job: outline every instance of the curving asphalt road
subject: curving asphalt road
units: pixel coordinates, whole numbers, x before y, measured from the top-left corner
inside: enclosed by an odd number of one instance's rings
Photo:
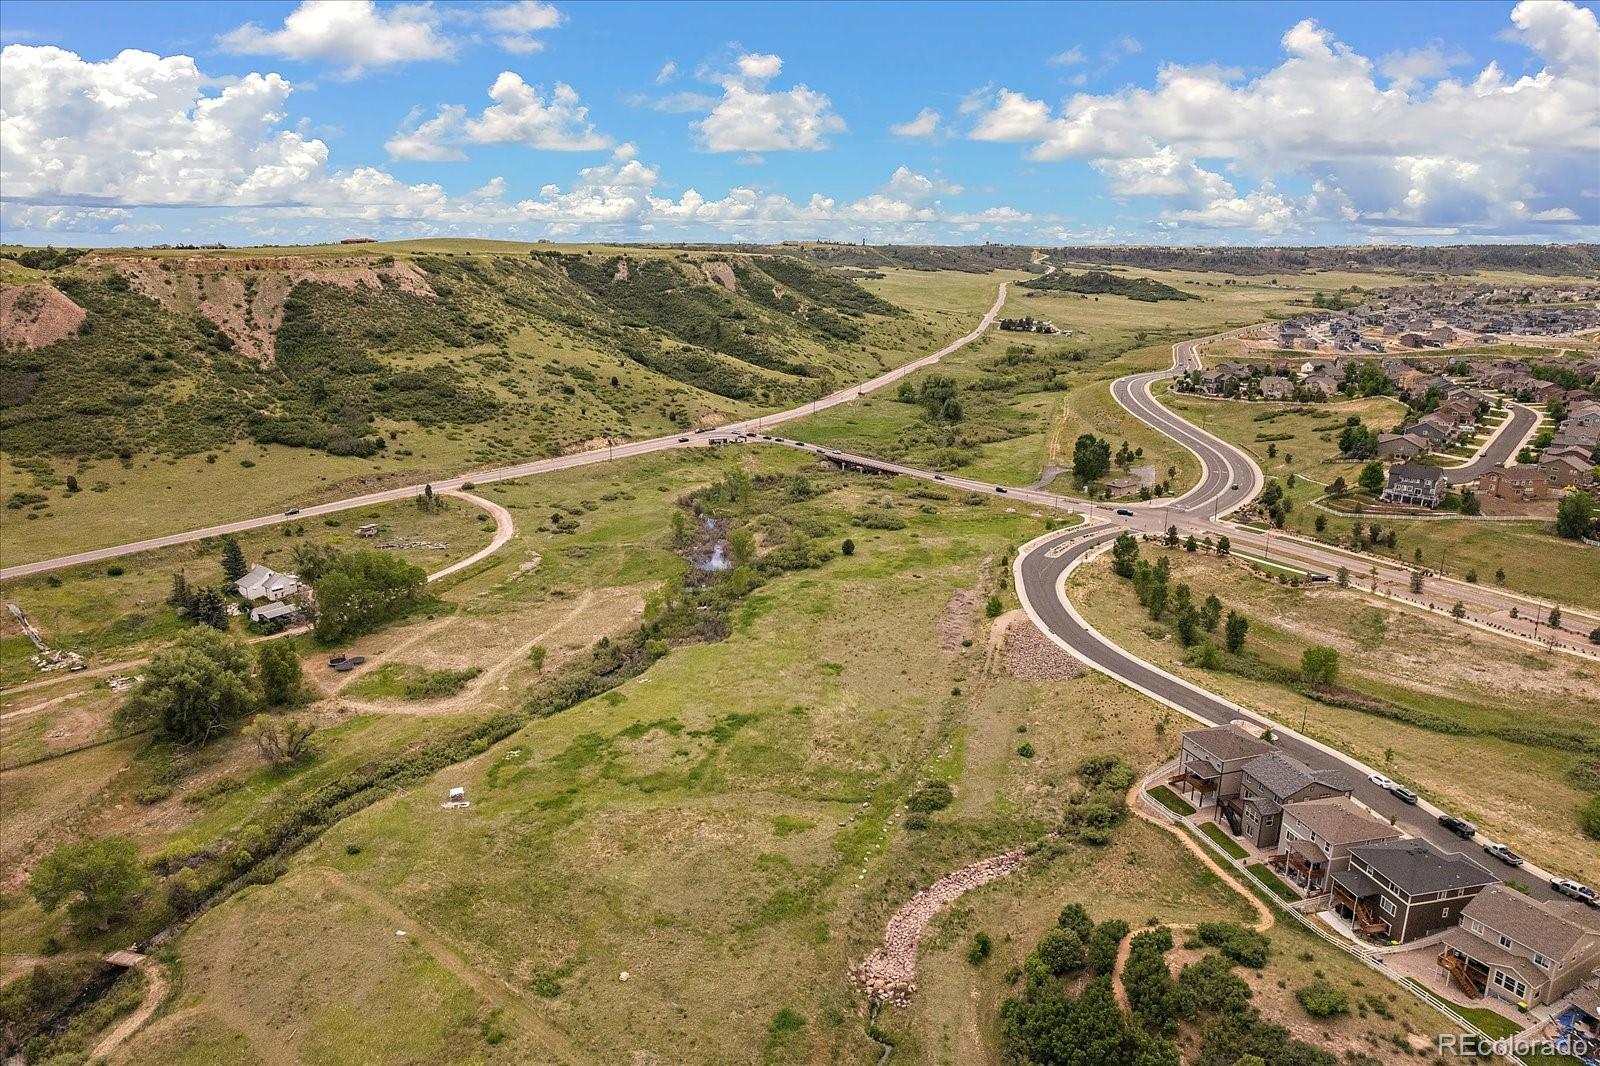
[[[1203,723],[1220,724],[1241,720],[1259,728],[1271,727],[1279,738],[1277,747],[1314,768],[1344,769],[1356,784],[1355,798],[1411,835],[1424,838],[1445,850],[1463,852],[1499,876],[1515,878],[1529,884],[1531,893],[1540,898],[1556,898],[1543,871],[1526,865],[1519,874],[1483,854],[1480,846],[1493,841],[1482,835],[1465,842],[1437,825],[1438,809],[1425,801],[1411,807],[1370,782],[1371,767],[1302,736],[1269,717],[1251,711],[1192,684],[1117,647],[1082,619],[1065,594],[1065,582],[1072,570],[1092,556],[1108,548],[1123,529],[1098,526],[1045,535],[1025,547],[1012,564],[1016,588],[1030,618],[1055,643],[1091,667]]]
[[[1229,537],[1238,552],[1286,560],[1329,574],[1344,565],[1373,592],[1408,601],[1409,568],[1284,534],[1250,530],[1219,520],[1255,496],[1264,481],[1261,470],[1248,453],[1180,417],[1153,398],[1153,383],[1201,365],[1200,345],[1244,330],[1178,343],[1170,369],[1126,376],[1111,383],[1112,396],[1133,415],[1191,450],[1202,463],[1202,481],[1178,499],[1112,506],[1031,488],[1010,488],[787,440],[763,431],[888,386],[976,340],[992,325],[1004,305],[1008,286],[1000,284],[995,302],[975,329],[934,353],[792,410],[720,427],[715,437],[744,436],[816,452],[842,465],[936,481],[972,491],[1005,494],[1018,502],[1085,514],[1090,524],[1065,533],[1048,535],[1025,547],[1014,563],[1017,589],[1031,618],[1051,639],[1089,665],[1199,720],[1218,723],[1240,718],[1276,729],[1286,750],[1314,766],[1341,766],[1362,782],[1356,796],[1381,813],[1393,815],[1409,832],[1461,850],[1477,850],[1444,832],[1428,816],[1433,809],[1408,807],[1365,781],[1371,769],[1122,651],[1084,623],[1062,591],[1069,571],[1124,531],[1158,533],[1173,525],[1182,533]],[[434,489],[459,495],[465,482],[489,483],[677,448],[707,446],[713,434],[703,433],[639,441],[437,481]],[[1,580],[282,522],[288,516],[272,515],[1,569]],[[1471,609],[1470,620],[1527,638],[1528,624],[1500,617],[1512,605],[1528,612],[1536,600],[1435,578],[1441,599],[1459,599]],[[1455,473],[1473,476],[1512,455],[1537,421],[1537,414],[1519,405],[1482,455]],[[415,496],[423,487],[414,485],[303,508],[296,514],[311,517]],[[495,504],[470,497],[496,515],[497,533],[489,548],[429,578],[445,577],[497,550],[511,535],[510,516]],[[1594,657],[1569,628],[1551,647]],[[1585,633],[1600,618],[1586,612],[1566,612]]]
[[[1516,455],[1522,444],[1536,429],[1541,417],[1538,412],[1522,404],[1509,403],[1510,415],[1478,455],[1469,463],[1445,469],[1447,483],[1454,486],[1471,482],[1489,470],[1506,465]]]

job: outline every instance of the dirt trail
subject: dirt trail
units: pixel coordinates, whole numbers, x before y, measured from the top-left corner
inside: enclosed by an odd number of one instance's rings
[[[1275,916],[1271,909],[1234,876],[1232,871],[1224,867],[1204,848],[1189,835],[1168,821],[1151,815],[1141,807],[1139,798],[1144,782],[1139,780],[1130,790],[1126,797],[1128,807],[1136,817],[1171,834],[1206,866],[1247,901],[1256,912],[1257,919],[1251,928],[1264,933],[1275,924]],[[1123,970],[1130,953],[1132,936],[1124,939],[1119,951],[1112,976],[1113,990],[1117,1000],[1124,1010],[1128,1009],[1127,995],[1123,983]],[[1175,933],[1195,928],[1192,924],[1168,926]]]
[[[170,989],[165,968],[158,963],[147,961],[140,966],[145,978],[146,984],[144,997],[137,1009],[117,1024],[95,1047],[90,1057],[91,1061],[106,1059],[146,1024],[165,1000]]]
[[[516,1019],[526,1033],[560,1061],[572,1063],[585,1063],[594,1061],[570,1042],[567,1035],[524,998],[517,989],[500,979],[484,972],[458,953],[439,934],[380,894],[328,867],[311,867],[306,873],[320,876],[338,890],[386,917],[398,928],[419,931],[421,944],[435,960],[479,994]]]
[[[595,589],[585,591],[559,620],[513,649],[489,666],[460,692],[443,700],[427,701],[411,706],[393,701],[367,701],[343,699],[345,705],[358,711],[436,715],[474,708],[480,704],[485,690],[517,664],[524,662],[533,647],[547,640],[550,635],[565,628],[591,607],[596,597]],[[415,644],[414,639],[383,654],[386,661],[395,661],[396,653]]]
[[[919,944],[936,914],[968,891],[1012,874],[1026,859],[1026,848],[1019,847],[962,867],[919,892],[898,909],[887,924],[883,944],[851,971],[851,976],[873,1002],[905,1006],[916,989],[916,969]],[[1137,782],[1127,795],[1127,805],[1135,816],[1172,834],[1196,857],[1251,904],[1257,915],[1253,928],[1264,933],[1276,920],[1270,909],[1188,835],[1140,809],[1138,795],[1142,782]],[[1120,949],[1113,975],[1113,990],[1120,1004],[1128,1006],[1122,982],[1122,972],[1132,938],[1128,937]],[[1192,927],[1173,924],[1174,932]]]

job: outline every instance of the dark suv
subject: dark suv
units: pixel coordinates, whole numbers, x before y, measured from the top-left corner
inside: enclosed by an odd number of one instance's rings
[[[1476,835],[1476,826],[1471,822],[1449,814],[1441,814],[1438,819],[1439,824],[1456,835],[1464,839],[1469,839]]]

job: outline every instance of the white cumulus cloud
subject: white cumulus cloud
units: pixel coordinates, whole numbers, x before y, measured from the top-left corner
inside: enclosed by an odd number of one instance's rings
[[[1403,227],[1471,233],[1527,232],[1527,224],[1561,225],[1575,219],[1594,231],[1600,215],[1582,190],[1593,187],[1594,160],[1600,149],[1600,30],[1594,12],[1564,0],[1524,0],[1512,10],[1509,34],[1543,62],[1538,72],[1513,79],[1492,62],[1468,80],[1450,75],[1465,57],[1436,45],[1372,61],[1308,18],[1282,34],[1283,61],[1257,76],[1213,66],[1163,66],[1152,87],[1132,86],[1108,94],[1075,93],[1058,108],[1005,89],[986,102],[970,135],[974,140],[1029,142],[1028,157],[1040,161],[1089,159],[1119,194],[1168,199],[1166,217],[1181,224],[1233,226],[1277,233],[1294,221],[1332,219],[1371,229]],[[1226,163],[1231,173],[1256,178],[1255,190],[1243,192],[1201,163]],[[1302,197],[1280,191],[1293,180],[1313,190]]]
[[[942,120],[940,113],[932,108],[924,108],[912,119],[890,126],[890,132],[896,136],[917,139],[932,137],[939,132]]]
[[[267,30],[254,23],[246,23],[218,38],[224,50],[240,54],[269,55],[304,61],[317,61],[341,64],[346,75],[355,76],[369,69],[424,60],[447,59],[455,54],[456,43],[439,31],[435,10],[428,4],[403,4],[381,11],[372,0],[303,0],[278,30]]]
[[[782,58],[772,54],[748,53],[737,58],[735,69],[718,79],[724,93],[705,118],[692,123],[701,149],[710,152],[816,151],[827,148],[829,136],[846,130],[845,121],[834,112],[829,97],[802,84],[786,90],[769,90],[768,83],[782,71]]]

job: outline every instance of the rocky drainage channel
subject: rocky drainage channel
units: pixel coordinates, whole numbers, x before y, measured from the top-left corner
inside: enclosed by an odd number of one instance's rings
[[[866,992],[874,1011],[883,1003],[905,1007],[916,989],[916,969],[919,945],[929,926],[938,913],[965,893],[1013,873],[1025,860],[1029,849],[1020,846],[1001,854],[980,860],[946,875],[929,887],[920,891],[898,909],[887,925],[883,944],[851,970],[851,978]]]

